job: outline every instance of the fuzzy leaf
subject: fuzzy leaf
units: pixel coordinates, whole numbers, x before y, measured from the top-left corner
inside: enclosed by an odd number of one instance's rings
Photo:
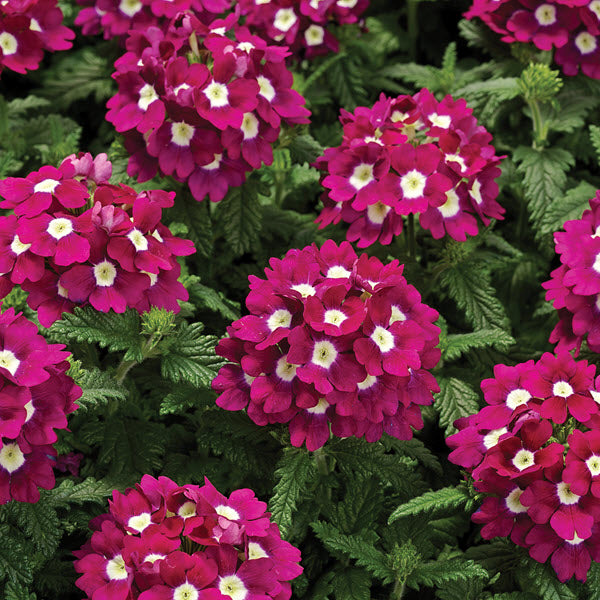
[[[111,495],[116,486],[115,483],[107,480],[97,480],[92,477],[89,477],[80,483],[75,484],[72,479],[66,479],[61,482],[60,485],[49,491],[45,492],[44,499],[53,506],[60,507],[67,507],[71,504],[82,504],[86,502],[104,503],[107,497]]]
[[[541,228],[541,233],[551,233],[561,229],[566,221],[580,219],[584,211],[589,208],[589,200],[595,197],[596,191],[596,187],[582,180],[576,187],[571,189],[565,194],[555,198],[546,211],[543,217]]]
[[[396,508],[390,516],[388,520],[388,525],[400,518],[426,513],[431,515],[448,514],[464,506],[472,500],[468,494],[464,486],[460,485],[456,487],[446,487],[435,491],[431,491],[412,499]]]
[[[347,568],[335,574],[333,581],[334,591],[336,600],[370,600],[371,596],[370,592],[371,578],[365,570],[356,568]]]
[[[456,430],[453,424],[456,419],[477,413],[479,409],[479,396],[468,384],[454,377],[448,378],[439,378],[440,391],[436,396],[434,406],[440,415],[440,426],[445,427],[445,435],[447,436],[455,432]]]
[[[315,521],[311,526],[316,535],[323,543],[328,550],[348,556],[356,561],[357,565],[364,567],[385,584],[388,584],[395,580],[395,574],[386,555],[374,547],[371,542],[360,536],[354,535],[345,535],[332,525],[322,521]]]
[[[30,560],[26,551],[21,542],[10,535],[10,528],[5,525],[0,526],[0,536],[3,542],[0,546],[0,580],[6,580],[18,584],[27,585],[31,583],[33,578],[32,576]]]
[[[7,583],[4,591],[5,593],[4,600],[36,600],[37,597],[35,593],[30,593],[27,587],[18,583],[12,581]]]
[[[600,166],[600,127],[595,125],[590,125],[589,129],[590,131],[590,138],[596,152],[597,162]]]
[[[481,329],[471,333],[463,334],[451,334],[446,337],[445,344],[441,345],[443,359],[449,361],[455,360],[470,350],[488,347],[493,347],[502,350],[507,350],[515,341],[513,337],[500,328],[491,328],[489,329]]]
[[[418,590],[420,585],[432,587],[441,585],[448,582],[467,581],[475,578],[488,579],[489,575],[485,569],[471,560],[451,559],[449,560],[439,560],[419,563],[408,577],[407,582],[408,585]]]
[[[516,575],[521,584],[521,588],[535,590],[539,598],[543,600],[578,600],[578,596],[565,584],[559,582],[553,569],[549,564],[541,564],[528,557],[522,562],[522,567],[517,570]]]
[[[186,382],[195,387],[209,389],[212,381],[217,375],[217,371],[226,362],[215,354],[215,346],[218,340],[217,336],[201,335],[204,326],[200,323],[188,324],[184,322],[163,347],[165,353],[161,356],[161,370],[162,376],[176,383]]]
[[[269,509],[272,514],[272,519],[279,525],[283,538],[287,535],[292,525],[294,511],[299,500],[306,488],[307,484],[315,476],[315,467],[313,457],[306,451],[299,449],[286,447],[275,474],[277,481],[274,489],[274,493],[269,503]]]
[[[220,314],[226,319],[232,321],[237,320],[240,316],[240,308],[238,304],[228,299],[221,293],[207,286],[198,283],[189,288],[190,298],[199,309],[207,309]]]
[[[192,240],[194,243],[198,256],[208,258],[212,256],[213,250],[213,227],[207,202],[199,203],[194,200],[191,196],[191,194],[177,194],[174,206],[170,209],[169,216],[171,219],[170,223],[175,222],[184,224],[187,230],[185,236]]]
[[[290,153],[293,163],[301,164],[306,163],[313,163],[316,159],[322,155],[324,150],[320,143],[309,134],[303,134],[293,138],[289,146]]]
[[[416,438],[412,438],[411,440],[398,440],[395,446],[399,452],[405,456],[416,460],[422,465],[436,474],[441,476],[443,472],[442,466],[434,453],[420,440]]]
[[[62,533],[59,520],[55,510],[51,505],[43,502],[39,502],[34,504],[24,503],[18,503],[14,508],[18,525],[31,540],[37,549],[47,558],[53,554],[58,546]]]
[[[140,317],[136,310],[128,309],[124,314],[98,312],[90,306],[82,308],[76,306],[73,313],[64,313],[62,319],[51,325],[50,334],[58,341],[67,342],[72,339],[81,342],[96,343],[112,352],[127,350],[124,359],[139,361],[143,360],[142,347],[143,338],[140,334]]]
[[[107,373],[96,368],[89,370],[80,370],[76,378],[76,383],[81,386],[83,393],[81,397],[76,401],[79,406],[78,414],[88,411],[93,411],[105,406],[112,399],[119,401],[124,401],[127,397],[127,390],[112,377]]]

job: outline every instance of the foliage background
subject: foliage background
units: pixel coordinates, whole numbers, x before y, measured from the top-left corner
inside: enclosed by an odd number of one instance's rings
[[[22,175],[77,151],[108,152],[114,168],[113,179],[144,189],[175,189],[177,205],[166,216],[174,233],[194,239],[199,253],[184,262],[183,280],[191,295],[178,318],[162,311],[103,315],[81,308],[44,332],[50,341],[66,343],[75,356],[71,373],[84,390],[79,409],[70,419],[70,431],[59,437],[58,452],[82,452],[84,457],[78,478],[64,477],[34,505],[12,503],[0,509],[0,582],[5,600],[78,598],[71,553],[86,540],[88,519],[104,511],[111,491],[132,486],[145,473],[168,475],[180,483],[200,482],[205,474],[222,492],[249,486],[268,504],[287,539],[302,549],[305,572],[294,585],[294,598],[350,600],[389,598],[459,600],[592,600],[600,597],[600,568],[592,568],[588,584],[559,584],[552,570],[529,559],[524,551],[503,540],[484,542],[468,518],[479,502],[447,459],[444,439],[456,418],[476,412],[482,401],[478,382],[492,375],[493,364],[522,362],[552,349],[546,340],[557,318],[539,286],[557,265],[551,234],[567,219],[579,217],[600,184],[600,82],[580,77],[563,79],[551,67],[550,56],[523,45],[504,45],[477,23],[460,20],[468,2],[373,0],[367,15],[368,34],[350,26],[339,32],[342,52],[295,66],[295,87],[305,95],[313,116],[311,125],[282,132],[273,166],[263,168],[217,205],[195,202],[187,190],[167,178],[136,185],[125,173],[127,156],[113,127],[104,120],[106,100],[116,91],[109,74],[121,50],[117,43],[77,36],[73,50],[46,57],[39,70],[23,77],[5,70],[0,86],[0,176]],[[286,427],[259,428],[244,415],[217,409],[210,383],[221,363],[213,348],[228,323],[242,314],[248,274],[260,275],[269,258],[326,238],[345,239],[341,226],[318,231],[314,221],[319,209],[319,174],[308,165],[327,147],[340,143],[339,109],[373,104],[381,91],[391,95],[415,92],[426,86],[440,98],[447,93],[466,98],[480,121],[493,133],[497,152],[504,154],[500,201],[507,216],[467,242],[437,241],[417,228],[417,255],[411,256],[403,236],[388,247],[371,246],[369,254],[406,263],[406,278],[440,314],[442,360],[435,373],[443,389],[425,413],[425,428],[411,441],[333,440],[314,454],[290,447]],[[4,301],[35,319],[18,289]],[[73,1],[60,2],[69,25],[78,11]],[[600,365],[598,357],[584,350],[581,356]]]

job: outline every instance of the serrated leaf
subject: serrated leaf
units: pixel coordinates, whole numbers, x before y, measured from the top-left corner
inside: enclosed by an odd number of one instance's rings
[[[574,164],[574,158],[572,154],[563,148],[550,148],[536,149],[520,145],[515,151],[513,157],[517,167],[517,172],[523,176],[523,184],[531,220],[536,230],[540,228],[544,214],[551,203],[563,194],[566,183],[566,173]]]
[[[445,428],[445,436],[452,435],[456,430],[453,424],[456,419],[477,413],[479,409],[479,397],[477,393],[470,385],[454,377],[448,378],[439,378],[440,392],[435,395],[434,406],[440,416],[439,422],[441,426]]]
[[[393,440],[396,442],[395,446],[399,452],[406,456],[416,460],[426,468],[441,476],[443,472],[442,467],[436,455],[419,439],[414,438],[410,440]]]
[[[390,564],[387,556],[372,545],[372,541],[366,540],[364,536],[352,535],[345,535],[332,525],[322,521],[311,522],[311,527],[317,536],[328,550],[348,556],[356,561],[357,565],[365,568],[386,585],[395,580],[395,573]]]
[[[4,600],[36,600],[37,596],[33,593],[30,593],[28,587],[12,581],[7,583],[4,592]]]
[[[447,336],[443,344],[441,344],[442,358],[447,361],[455,360],[470,350],[488,347],[492,347],[502,350],[508,349],[515,341],[513,337],[500,328],[490,328],[488,329],[481,329],[471,333],[463,334],[451,334]]]
[[[169,216],[172,222],[181,222],[186,226],[187,230],[186,236],[193,241],[198,255],[205,258],[211,258],[213,251],[213,227],[209,211],[209,206],[207,201],[201,203],[194,200],[191,194],[177,194],[174,205],[170,210]]]
[[[13,509],[17,520],[17,524],[32,541],[36,548],[48,559],[53,554],[58,546],[62,533],[59,520],[55,510],[51,505],[42,502],[38,502],[34,504],[26,503],[18,503]]]
[[[10,528],[7,526],[0,526],[0,536],[3,542],[0,546],[0,580],[5,580],[26,586],[32,583],[33,579],[30,562],[27,552],[20,541],[10,535]]]
[[[590,125],[589,132],[590,130],[590,139],[594,148],[596,152],[597,163],[600,165],[600,127],[595,125]]]
[[[319,157],[322,155],[324,150],[320,143],[309,134],[303,134],[293,138],[288,146],[292,161],[297,164],[312,163]]]
[[[453,512],[457,509],[463,507],[472,500],[463,485],[455,487],[446,487],[435,491],[431,491],[412,499],[396,508],[390,516],[387,523],[390,524],[400,518],[412,516],[425,513],[430,515],[447,514]]]
[[[371,596],[370,592],[371,578],[365,570],[356,568],[347,568],[336,573],[332,581],[334,593],[337,600],[370,600]]]
[[[462,262],[451,266],[442,273],[441,282],[447,288],[450,295],[461,309],[465,310],[465,315],[475,329],[498,328],[506,330],[508,326],[508,320],[503,306],[496,297],[494,289],[490,281],[490,275],[486,268],[481,265],[471,262]]]
[[[81,397],[77,401],[79,414],[83,412],[97,410],[105,405],[112,399],[119,401],[125,401],[128,394],[126,389],[121,385],[109,374],[96,368],[89,370],[85,370],[81,369],[76,378],[76,383],[81,387],[83,392]]]
[[[423,562],[419,563],[407,578],[407,585],[418,590],[421,585],[432,587],[441,585],[448,582],[467,581],[476,578],[488,580],[489,576],[485,569],[471,560],[452,559],[450,560],[442,560]]]
[[[360,105],[366,104],[368,98],[360,72],[360,65],[354,56],[341,52],[338,56],[341,58],[332,64],[328,71],[330,85],[332,90],[342,105],[348,110],[353,110]]]
[[[21,116],[29,110],[37,110],[49,106],[50,104],[49,100],[31,95],[29,95],[24,98],[20,98],[14,99],[7,103],[7,112],[10,117],[14,119],[16,117]]]
[[[259,234],[262,228],[261,211],[256,185],[252,180],[248,180],[243,186],[230,189],[226,197],[217,205],[216,218],[223,228],[226,241],[234,255],[241,255],[252,250],[259,240]]]
[[[202,393],[196,388],[189,386],[181,386],[175,386],[175,389],[164,397],[160,405],[159,414],[163,415],[172,414],[183,414],[190,408],[207,406],[208,404]],[[214,404],[214,398],[210,397],[209,403]]]
[[[584,211],[589,208],[589,200],[595,197],[596,191],[596,187],[582,180],[576,187],[571,189],[563,195],[554,199],[554,200],[548,207],[542,219],[542,224],[540,229],[542,233],[550,233],[561,229],[566,221],[580,219]]]
[[[278,524],[285,539],[292,525],[294,512],[299,499],[305,490],[307,484],[315,475],[314,458],[306,451],[290,447],[286,448],[275,472],[276,484],[274,488],[274,493],[269,503],[269,509],[272,514],[272,520]]]
[[[215,348],[218,338],[211,335],[201,335],[204,326],[200,323],[188,324],[184,321],[180,327],[172,336],[168,343],[162,346],[164,353],[161,357],[161,372],[162,376],[176,383],[185,382],[195,387],[209,389],[212,381],[217,375],[218,369],[226,362],[215,354]]]
[[[104,503],[106,498],[111,495],[115,487],[115,483],[108,480],[97,480],[92,477],[89,477],[80,483],[75,484],[72,479],[65,479],[58,486],[51,490],[44,493],[44,500],[57,507],[66,507],[72,504],[82,504],[86,502]]]
[[[140,317],[136,310],[128,309],[124,314],[117,314],[112,311],[108,313],[100,313],[90,306],[85,308],[75,307],[73,313],[64,313],[61,320],[54,323],[50,329],[50,334],[59,341],[75,340],[80,342],[97,343],[102,347],[106,347],[111,352],[126,350],[124,360],[143,360],[142,346],[143,338],[140,334]]]
[[[535,590],[539,598],[543,600],[578,600],[577,595],[565,584],[559,582],[555,572],[549,564],[541,564],[528,557],[523,562],[522,567],[516,571],[517,578],[521,583],[522,588]]]
[[[189,290],[191,299],[197,307],[207,309],[220,314],[225,318],[232,321],[237,320],[240,316],[240,308],[238,304],[226,298],[222,293],[202,284],[198,283],[192,286]]]

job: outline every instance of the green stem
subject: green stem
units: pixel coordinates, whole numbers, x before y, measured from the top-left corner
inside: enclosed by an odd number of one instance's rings
[[[545,144],[548,132],[548,128],[545,124],[541,113],[539,104],[537,100],[532,99],[527,101],[531,111],[532,122],[533,120],[534,140],[532,146],[536,149],[542,148]]]
[[[408,239],[408,253],[411,261],[414,262],[416,261],[416,242],[415,231],[414,214],[408,214],[408,233],[407,231]]]
[[[151,353],[152,349],[159,340],[156,340],[154,333],[146,342],[142,348],[142,358],[140,361],[134,360],[128,360],[122,359],[116,370],[115,377],[116,381],[120,384],[122,384],[130,370],[137,364],[139,364],[145,360]]]
[[[330,470],[327,461],[327,457],[322,447],[313,452],[318,473],[322,476],[326,477],[330,474]],[[328,500],[331,500],[331,488],[327,485],[326,492],[326,496]]]
[[[394,587],[390,595],[390,600],[399,600],[403,597],[405,590],[405,581],[396,580]]]
[[[407,31],[409,43],[409,58],[411,62],[416,62],[417,58],[418,21],[418,10],[419,0],[407,0]]]

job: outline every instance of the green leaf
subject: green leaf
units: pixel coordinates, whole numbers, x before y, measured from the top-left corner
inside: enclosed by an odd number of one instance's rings
[[[186,226],[187,233],[184,235],[194,242],[198,257],[211,258],[213,251],[213,228],[210,213],[210,209],[208,201],[198,202],[188,193],[178,193],[176,197],[174,206],[170,210],[168,217],[172,220],[168,223],[182,223]]]
[[[469,384],[454,377],[448,378],[437,378],[440,385],[440,392],[436,395],[434,406],[440,416],[440,426],[445,427],[445,435],[447,436],[455,432],[456,430],[453,424],[456,419],[477,413],[479,409],[479,397]]]
[[[366,104],[368,100],[367,92],[366,92],[360,72],[360,64],[355,56],[341,52],[338,60],[331,65],[328,71],[330,87],[342,105],[348,110],[354,110],[357,106]]]
[[[96,343],[112,352],[127,350],[123,359],[139,361],[143,360],[142,347],[143,338],[140,334],[140,317],[136,310],[128,309],[124,314],[118,314],[112,311],[108,313],[97,312],[92,306],[82,308],[76,306],[73,313],[64,313],[61,320],[54,323],[50,329],[50,333],[56,340],[66,342],[73,340],[81,342]]]
[[[473,561],[469,560],[455,559],[420,562],[407,578],[407,585],[418,590],[421,585],[432,587],[441,585],[448,582],[453,582],[462,581],[467,582],[475,578],[482,579],[489,579],[489,575],[485,569]]]
[[[571,189],[565,194],[555,198],[546,211],[543,217],[541,228],[541,233],[551,233],[561,229],[566,221],[580,219],[584,211],[589,208],[589,200],[595,196],[596,191],[596,187],[582,180],[576,187]]]
[[[82,396],[76,401],[79,406],[78,414],[89,411],[93,411],[106,406],[111,399],[122,401],[126,400],[128,394],[126,389],[121,385],[109,374],[96,368],[89,370],[81,369],[77,374],[75,381],[82,388],[83,392]]]
[[[301,164],[308,163],[313,163],[316,159],[322,155],[324,150],[320,143],[309,134],[303,134],[293,138],[289,146],[290,153],[293,163]]]
[[[412,499],[396,508],[390,516],[387,523],[390,524],[400,518],[413,516],[425,513],[432,515],[448,514],[465,506],[473,500],[468,494],[464,486],[460,485],[456,487],[446,487],[435,491],[431,491]]]
[[[44,493],[44,500],[57,507],[67,507],[72,504],[82,504],[86,502],[91,502],[102,504],[105,502],[106,498],[110,496],[115,488],[115,483],[108,480],[97,480],[92,477],[89,477],[80,483],[75,484],[72,479],[65,479],[58,486],[51,490]]]
[[[508,320],[503,306],[496,297],[489,272],[483,265],[472,262],[466,261],[452,265],[442,273],[441,281],[460,309],[464,310],[467,320],[477,329],[500,328],[506,330],[508,326]]]
[[[233,254],[238,256],[250,251],[258,244],[259,236],[262,227],[261,212],[256,183],[249,179],[243,186],[230,189],[226,197],[218,204],[216,212],[216,222],[220,223],[223,228],[225,239]]]
[[[371,579],[367,572],[363,569],[355,568],[347,568],[336,573],[333,579],[333,588],[336,600],[370,600],[371,596],[370,591]]]
[[[205,395],[196,388],[191,386],[184,385],[174,386],[173,391],[166,395],[162,400],[159,411],[159,415],[176,414],[182,414],[191,408],[196,408],[209,405],[206,400]],[[210,405],[214,405],[214,397],[210,396]]]
[[[311,522],[312,529],[328,550],[348,556],[356,561],[357,565],[364,567],[385,584],[391,583],[395,578],[395,574],[386,555],[374,547],[371,540],[367,540],[364,536],[352,535],[345,535],[332,525],[322,521]]]
[[[519,580],[523,589],[528,589],[535,590],[539,598],[543,600],[578,600],[578,596],[565,584],[559,582],[555,572],[549,564],[540,564],[527,556],[522,562],[522,566],[516,572],[517,579]]]
[[[574,158],[572,154],[563,148],[550,148],[536,149],[520,145],[515,151],[513,157],[517,167],[517,172],[523,176],[523,185],[531,219],[536,229],[540,229],[543,217],[550,204],[557,198],[563,195],[567,180],[566,173],[574,164]]]
[[[411,440],[397,440],[393,439],[394,445],[398,451],[405,456],[416,460],[426,468],[441,476],[443,472],[442,466],[435,454],[420,440],[416,438],[412,438]]]
[[[590,139],[594,148],[596,152],[597,162],[600,166],[600,127],[595,125],[590,125],[589,129],[590,133]]]
[[[195,387],[209,389],[212,381],[217,375],[218,369],[226,362],[215,354],[215,348],[218,338],[211,335],[201,335],[204,326],[200,323],[189,324],[184,321],[176,332],[172,334],[165,344],[159,344],[165,353],[161,357],[161,370],[162,376],[176,383],[185,382]]]
[[[26,503],[19,503],[12,507],[15,514],[18,525],[31,540],[37,549],[47,558],[51,557],[57,548],[62,535],[59,519],[54,508],[48,503],[38,502],[34,504]]]
[[[4,592],[5,593],[4,600],[36,600],[37,597],[35,593],[30,593],[27,587],[18,583],[11,581],[6,586]]]
[[[455,360],[470,350],[482,348],[491,347],[506,351],[515,341],[513,337],[500,328],[491,328],[489,329],[480,329],[474,332],[465,334],[451,334],[446,337],[445,342],[441,347],[442,353],[442,358],[447,361]]]
[[[274,488],[274,493],[269,503],[269,509],[272,514],[272,518],[279,526],[283,537],[286,537],[293,523],[293,515],[299,500],[306,489],[307,484],[315,477],[315,468],[313,456],[305,450],[287,447],[283,450],[283,456],[279,462],[275,475],[277,482]]]
[[[196,283],[189,289],[191,301],[200,309],[207,309],[222,315],[225,319],[233,321],[240,317],[240,309],[239,304],[227,299],[224,294],[200,283]]]
[[[3,542],[0,546],[0,580],[4,579],[17,584],[27,585],[31,584],[33,579],[31,569],[30,559],[26,551],[21,542],[10,535],[10,528],[5,525],[0,526],[0,536]]]

